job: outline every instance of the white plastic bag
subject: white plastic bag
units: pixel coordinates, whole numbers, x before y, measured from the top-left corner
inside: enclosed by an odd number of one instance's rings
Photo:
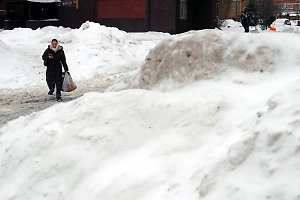
[[[65,92],[69,92],[74,91],[77,87],[71,76],[67,73],[65,73],[65,74],[62,87],[62,91]]]

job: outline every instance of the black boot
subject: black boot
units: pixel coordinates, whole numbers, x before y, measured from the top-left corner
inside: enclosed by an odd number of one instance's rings
[[[48,93],[48,95],[53,95],[54,91],[50,90]]]
[[[57,101],[61,101],[61,92],[56,92],[56,97]]]

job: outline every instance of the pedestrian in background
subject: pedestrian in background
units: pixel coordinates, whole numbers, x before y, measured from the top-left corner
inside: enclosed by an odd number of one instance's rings
[[[249,33],[249,20],[247,15],[243,10],[241,17],[241,21],[243,28],[244,26],[245,33]]]

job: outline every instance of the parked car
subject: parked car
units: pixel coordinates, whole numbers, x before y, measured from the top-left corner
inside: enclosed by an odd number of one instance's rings
[[[291,25],[291,24],[290,20],[285,20],[284,23],[286,25]]]

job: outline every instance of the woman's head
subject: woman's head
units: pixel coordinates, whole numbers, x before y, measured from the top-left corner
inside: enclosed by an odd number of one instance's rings
[[[58,44],[58,40],[57,39],[53,39],[52,38],[51,45],[53,48],[57,48]]]

